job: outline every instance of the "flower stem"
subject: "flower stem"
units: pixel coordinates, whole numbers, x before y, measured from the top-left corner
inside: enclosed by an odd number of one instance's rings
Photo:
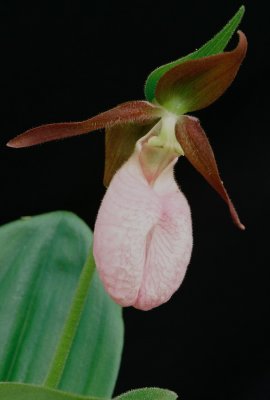
[[[74,340],[81,317],[84,306],[88,293],[95,267],[92,245],[90,251],[90,252],[83,267],[76,290],[74,295],[66,321],[63,328],[62,334],[59,341],[48,373],[43,384],[43,386],[51,388],[57,388],[60,382],[66,363],[68,356]]]

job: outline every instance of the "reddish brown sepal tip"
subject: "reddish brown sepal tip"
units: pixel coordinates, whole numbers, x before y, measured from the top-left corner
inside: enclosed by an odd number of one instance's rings
[[[220,177],[214,154],[211,146],[206,135],[199,122],[199,120],[193,117],[186,116],[182,116],[179,120],[176,126],[176,136],[187,158],[194,167],[219,194],[228,205],[233,221],[240,230],[245,230],[245,226],[241,222],[232,202],[226,190]]]
[[[158,119],[161,115],[161,109],[158,107],[146,101],[131,101],[129,102],[123,103],[114,108],[104,112],[84,121],[76,122],[53,123],[39,126],[26,131],[8,142],[6,146],[16,148],[29,147],[35,145],[51,141],[79,135],[91,132],[102,128],[109,127],[119,124],[133,123],[135,122],[139,124],[149,123]]]

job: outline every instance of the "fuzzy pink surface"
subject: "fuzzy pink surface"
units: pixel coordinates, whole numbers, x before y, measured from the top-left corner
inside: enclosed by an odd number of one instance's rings
[[[94,233],[94,256],[99,274],[108,293],[116,302],[123,306],[131,306],[143,310],[148,310],[158,306],[167,301],[179,287],[183,280],[191,255],[193,241],[190,209],[186,199],[174,179],[173,169],[176,159],[165,168],[151,186],[143,174],[137,149],[132,156],[115,174],[105,195],[98,213]]]

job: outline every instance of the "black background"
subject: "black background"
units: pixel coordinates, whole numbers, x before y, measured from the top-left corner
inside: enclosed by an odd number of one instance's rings
[[[166,305],[146,313],[131,309],[124,310],[126,326],[126,340],[122,365],[116,389],[116,394],[136,387],[153,386],[165,387],[177,392],[182,400],[270,399],[270,279],[268,255],[269,243],[267,217],[269,206],[268,150],[269,146],[269,15],[267,11],[267,1],[244,1],[247,9],[241,28],[247,34],[249,41],[248,55],[235,82],[225,95],[209,108],[194,114],[199,118],[212,143],[224,181],[244,223],[248,227],[245,232],[238,231],[232,223],[226,206],[218,196],[183,158],[176,167],[176,176],[191,205],[194,228],[194,251],[187,275],[180,289]],[[104,153],[104,135],[100,132],[28,149],[15,150],[4,147],[7,140],[31,127],[48,122],[84,119],[125,101],[143,98],[143,84],[149,72],[158,66],[188,53],[205,42],[227,22],[243,2],[230,0],[184,2],[180,0],[116,2],[89,0],[60,3],[36,2],[34,6],[23,2],[2,2],[0,8],[0,37],[1,57],[0,94],[1,98],[0,175],[1,194],[0,219],[1,224],[25,215],[32,215],[58,209],[66,209],[75,212],[93,228],[96,214],[105,190],[102,184]]]

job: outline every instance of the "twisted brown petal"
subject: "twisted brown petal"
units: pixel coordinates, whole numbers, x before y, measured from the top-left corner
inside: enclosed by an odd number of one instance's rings
[[[197,118],[186,116],[182,116],[176,125],[176,136],[186,156],[190,162],[207,181],[219,194],[227,204],[234,222],[240,229],[244,230],[245,226],[241,222],[235,209],[231,201],[220,177],[214,154],[211,146],[204,131],[201,126]]]
[[[179,115],[204,108],[211,104],[221,96],[232,83],[245,56],[247,48],[247,40],[243,32],[238,31],[239,37],[239,41],[237,47],[232,51],[185,62],[167,71],[159,81],[155,92],[157,101],[167,109]]]
[[[55,140],[79,135],[83,134],[106,127],[111,127],[118,124],[123,124],[132,122],[143,123],[149,123],[158,119],[161,113],[160,108],[146,101],[131,101],[129,102],[123,103],[116,107],[104,112],[84,121],[78,122],[53,123],[39,126],[26,131],[8,142],[7,146],[16,148],[27,147]]]
[[[155,125],[156,121],[149,124],[149,122],[146,124],[131,123],[127,123],[123,125],[116,125],[109,127],[105,129],[105,167],[103,183],[107,188],[111,180],[116,171],[127,161],[133,152],[135,147],[136,142],[148,132]]]

